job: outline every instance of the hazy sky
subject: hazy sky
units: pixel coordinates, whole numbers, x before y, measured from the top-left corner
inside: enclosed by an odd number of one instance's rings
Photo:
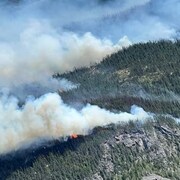
[[[36,82],[46,82],[46,87],[54,87],[53,83],[47,84],[47,79],[51,77],[54,73],[61,73],[72,70],[76,67],[88,66],[93,63],[99,62],[107,55],[115,52],[119,50],[123,47],[127,47],[133,43],[164,39],[173,39],[178,37],[180,10],[180,2],[177,0],[108,0],[104,1],[100,0],[22,0],[15,2],[8,0],[0,3],[0,20],[1,24],[0,29],[0,87],[11,87],[26,83],[30,84]]]
[[[130,113],[123,112],[115,113],[110,112],[96,106],[86,105],[80,112],[63,103],[59,95],[55,93],[44,94],[50,92],[54,92],[63,87],[66,89],[75,87],[72,83],[65,80],[58,82],[50,77],[55,73],[61,73],[72,70],[76,67],[88,66],[92,63],[99,62],[106,56],[134,43],[141,42],[164,39],[172,39],[178,37],[180,12],[180,0],[111,0],[103,2],[99,0],[23,0],[18,3],[13,3],[9,1],[0,2],[0,89],[8,88],[17,96],[16,91],[22,95],[34,95],[39,89],[40,95],[46,94],[37,99],[33,98],[27,99],[23,107],[19,109],[18,100],[14,97],[9,97],[9,93],[0,96],[0,136],[2,140],[0,143],[0,154],[15,150],[25,145],[43,138],[56,138],[68,136],[74,133],[81,134],[88,134],[95,126],[102,126],[113,123],[125,122],[138,119],[145,120],[152,116],[141,108],[133,106]]]

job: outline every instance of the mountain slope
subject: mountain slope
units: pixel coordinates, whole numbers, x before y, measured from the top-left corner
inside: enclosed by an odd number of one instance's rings
[[[94,65],[89,68],[84,68],[78,69],[72,72],[61,75],[55,75],[55,77],[65,78],[75,83],[79,84],[78,88],[68,92],[61,92],[60,94],[66,102],[72,102],[73,100],[76,102],[89,102],[97,104],[101,106],[108,107],[120,100],[122,104],[121,109],[115,105],[117,109],[123,110],[128,101],[132,101],[131,104],[136,102],[146,109],[147,111],[151,111],[169,113],[175,116],[179,116],[180,100],[179,93],[180,95],[180,42],[178,41],[174,43],[170,41],[161,41],[159,42],[151,42],[144,44],[137,44],[111,55],[111,56],[105,58],[100,64]],[[147,108],[147,104],[151,103],[152,107]],[[107,103],[111,98],[112,103]],[[158,106],[158,108],[153,106]]]
[[[180,179],[180,124],[177,122],[180,117],[180,93],[179,89],[180,85],[180,42],[161,41],[159,42],[151,42],[144,44],[137,44],[116,53],[106,58],[100,63],[87,68],[76,69],[72,72],[68,72],[64,74],[57,74],[53,76],[56,78],[65,78],[75,83],[78,87],[67,92],[58,92],[65,102],[77,108],[81,108],[86,103],[96,104],[112,111],[125,111],[129,112],[131,105],[135,104],[144,108],[145,110],[156,114],[155,118],[146,122],[129,122],[128,124],[112,125],[104,128],[98,127],[93,131],[91,135],[84,137],[80,136],[76,139],[68,139],[67,142],[56,141],[43,144],[41,147],[22,151],[7,155],[6,157],[0,157],[0,179],[64,179],[139,179],[154,173],[170,179]]]
[[[33,164],[23,170],[17,170],[7,179],[87,179],[140,179],[144,176],[150,174],[155,173],[171,179],[179,179],[180,167],[180,126],[170,119],[159,118],[154,122],[147,122],[142,126],[138,126],[135,122],[125,126],[112,126],[108,128],[99,128],[95,130],[93,134],[87,137],[80,137],[74,140],[69,140],[65,143],[59,143],[54,150],[45,146],[41,149],[41,153],[37,156],[36,152],[27,154],[21,162],[33,159]],[[9,164],[6,166],[13,166]]]

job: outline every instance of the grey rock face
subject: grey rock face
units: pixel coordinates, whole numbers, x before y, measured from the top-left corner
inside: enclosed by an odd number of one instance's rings
[[[160,176],[155,174],[151,174],[151,175],[143,177],[142,180],[169,180],[171,179],[164,178]]]

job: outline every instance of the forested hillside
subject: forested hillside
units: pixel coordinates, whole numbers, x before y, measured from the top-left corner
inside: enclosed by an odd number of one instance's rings
[[[145,44],[136,44],[105,58],[100,64],[94,65],[89,68],[85,68],[77,69],[72,72],[61,75],[55,75],[55,77],[67,78],[69,80],[79,85],[77,89],[67,92],[60,93],[64,100],[72,102],[72,100],[82,102],[91,102],[108,108],[112,108],[122,110],[127,110],[130,105],[135,104],[142,106],[148,111],[167,113],[169,113],[175,116],[180,116],[179,112],[180,106],[179,102],[180,98],[179,96],[180,92],[180,41],[173,42],[169,41],[162,41],[158,42],[149,42]]]
[[[180,169],[180,126],[170,118],[159,117],[153,122],[148,122],[141,126],[132,122],[125,126],[113,126],[105,128],[98,128],[90,135],[86,137],[80,137],[76,139],[70,139],[66,142],[54,142],[53,146],[46,145],[38,149],[14,155],[15,157],[11,156],[1,160],[1,179],[30,179],[58,179],[115,179],[122,180],[130,179],[137,180],[142,179],[142,177],[153,173],[172,179],[179,179]]]
[[[97,179],[138,180],[149,174],[156,174],[171,179],[180,179],[180,126],[179,122],[180,114],[180,41],[173,42],[169,41],[162,41],[158,42],[150,42],[143,44],[136,44],[120,51],[107,57],[99,64],[95,64],[88,68],[75,69],[74,71],[63,74],[55,74],[53,78],[65,78],[77,84],[77,88],[66,92],[59,92],[64,101],[69,104],[78,108],[87,103],[94,104],[112,111],[124,111],[129,112],[131,105],[135,104],[144,108],[145,110],[156,114],[153,120],[148,120],[145,122],[130,122],[126,124],[112,125],[104,128],[98,127],[88,136],[80,136],[76,139],[69,138],[66,142],[58,141],[45,143],[41,147],[22,151],[0,157],[0,179],[37,180],[46,179],[73,179]]]

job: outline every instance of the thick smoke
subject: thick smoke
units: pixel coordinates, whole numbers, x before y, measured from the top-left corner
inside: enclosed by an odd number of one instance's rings
[[[5,34],[0,42],[0,86],[3,87],[5,86],[10,87],[20,85],[26,83],[41,82],[52,76],[54,73],[58,72],[62,73],[71,70],[75,67],[79,67],[88,66],[92,63],[99,62],[101,61],[103,57],[131,44],[125,35],[116,45],[106,38],[102,39],[97,38],[89,32],[82,35],[79,35],[73,32],[63,31],[58,32],[55,28],[50,25],[49,20],[33,19],[27,19],[27,23],[25,20],[17,20],[17,25],[15,20],[15,25],[22,26],[24,27],[17,32],[13,30],[14,33],[5,31],[0,34]],[[7,28],[8,24],[5,23],[5,29]]]
[[[55,1],[47,0],[30,1],[26,0],[21,0],[16,3],[0,3],[0,19],[1,23],[0,34],[0,87],[11,87],[26,83],[39,82],[50,77],[54,73],[58,72],[62,73],[71,70],[75,67],[89,66],[91,64],[101,61],[103,57],[131,44],[137,42],[162,39],[162,38],[171,39],[177,37],[179,24],[177,20],[180,15],[178,11],[180,4],[177,0],[162,0],[158,1],[152,0],[109,0],[105,1],[99,0],[93,0],[88,2],[84,0],[59,0]]]
[[[6,91],[7,95],[2,95],[0,101],[0,134],[1,138],[0,145],[0,153],[4,153],[18,149],[24,145],[35,141],[41,139],[65,137],[75,133],[84,135],[89,133],[95,126],[105,126],[111,123],[116,123],[125,122],[138,119],[143,120],[150,116],[140,108],[133,106],[131,113],[121,113],[115,114],[95,106],[88,105],[79,111],[65,105],[57,94],[47,94],[37,99],[29,97],[23,107],[19,107],[17,98],[9,97],[7,91],[13,92],[14,96],[24,99],[29,95],[35,96],[39,96],[48,92],[54,92],[59,89],[68,90],[77,86],[65,80],[58,81],[51,78],[54,73],[62,73],[79,67],[91,65],[93,63],[100,62],[105,56],[117,51],[134,43],[144,41],[164,39],[173,39],[178,37],[180,1],[176,0],[113,0],[91,0],[87,2],[86,0],[20,0],[13,4],[10,0],[0,4],[0,88],[3,93]]]
[[[0,100],[0,135],[1,139],[0,144],[0,154],[8,152],[12,150],[16,150],[40,139],[58,139],[61,137],[65,137],[69,136],[73,134],[86,135],[94,128],[98,126],[104,126],[108,125],[112,123],[118,123],[127,122],[130,120],[144,120],[152,116],[147,113],[141,108],[132,105],[131,113],[119,113],[115,114],[109,111],[101,109],[97,106],[88,105],[79,111],[76,110],[64,104],[59,95],[54,93],[50,93],[45,95],[38,99],[29,99],[22,108],[19,108],[17,104],[18,102],[16,98],[6,96],[2,96]]]
[[[0,80],[1,86],[7,86],[20,84],[27,83],[31,83],[36,81],[41,82],[41,81],[50,77],[56,72],[60,72],[62,73],[66,71],[73,70],[74,67],[78,67],[87,66],[91,63],[99,62],[103,57],[116,51],[121,48],[123,44],[129,45],[127,38],[123,38],[118,44],[114,45],[111,41],[104,39],[103,40],[96,38],[90,33],[86,33],[82,36],[78,36],[78,35],[71,32],[63,32],[59,34],[52,29],[49,25],[45,25],[41,22],[34,20],[30,20],[32,21],[27,23],[27,27],[19,34],[18,41],[12,42],[4,42],[0,43],[0,60],[1,58],[0,67]]]

